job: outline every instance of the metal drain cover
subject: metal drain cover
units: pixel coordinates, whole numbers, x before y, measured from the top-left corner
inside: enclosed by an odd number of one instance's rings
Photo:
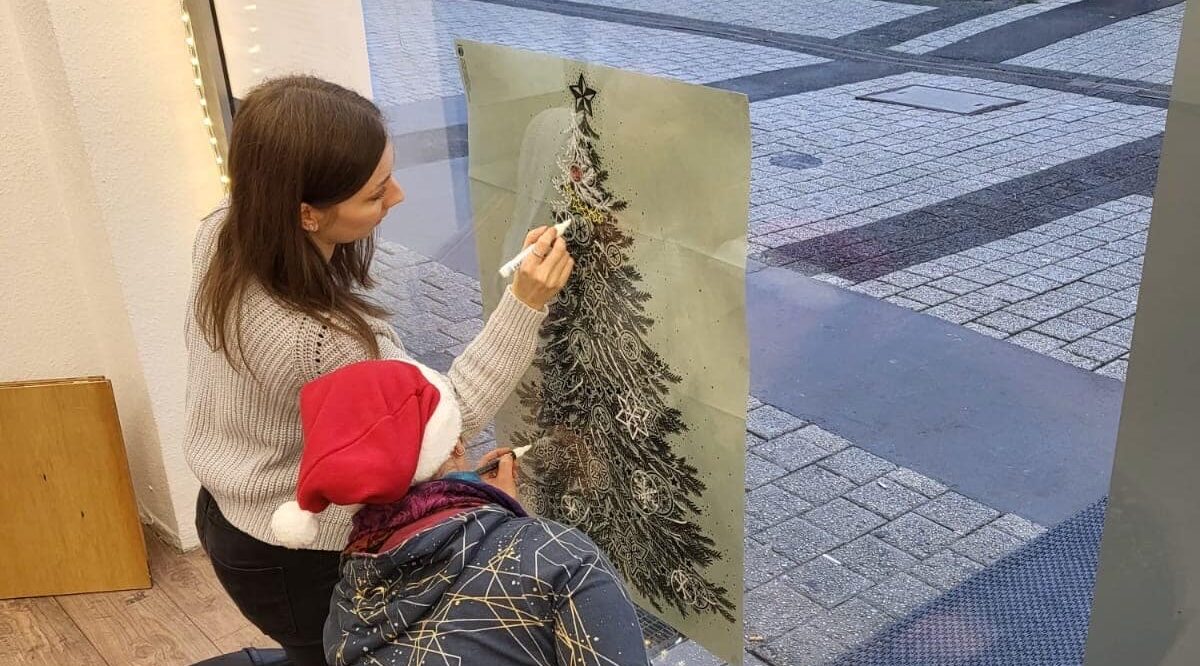
[[[887,103],[964,115],[973,115],[1025,103],[1025,101],[950,89],[921,85],[911,85],[861,96],[856,99]]]

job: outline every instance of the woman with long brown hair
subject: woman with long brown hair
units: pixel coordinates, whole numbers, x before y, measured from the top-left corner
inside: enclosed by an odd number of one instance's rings
[[[189,361],[185,450],[188,462],[202,484],[196,518],[201,540],[222,585],[248,620],[283,646],[292,664],[325,664],[322,635],[342,549],[351,530],[351,512],[335,507],[322,513],[318,540],[307,551],[284,548],[271,530],[272,513],[295,494],[302,442],[298,395],[303,384],[343,366],[368,359],[410,359],[386,318],[387,313],[363,294],[370,289],[374,231],[389,209],[405,199],[392,174],[393,154],[383,115],[371,102],[340,86],[311,77],[295,76],[269,81],[248,94],[234,120],[229,159],[231,192],[228,202],[203,221],[193,252],[193,281],[186,332]],[[470,439],[490,421],[531,363],[546,305],[569,278],[574,262],[551,227],[530,231],[525,244],[537,244],[480,334],[453,363],[445,378],[462,412],[463,439]]]

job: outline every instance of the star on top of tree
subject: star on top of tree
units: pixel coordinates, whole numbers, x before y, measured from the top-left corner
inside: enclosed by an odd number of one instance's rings
[[[593,114],[592,105],[592,100],[598,92],[586,85],[584,75],[581,73],[576,84],[569,86],[570,91],[573,95],[575,100],[575,110],[578,112],[585,112],[589,116]]]

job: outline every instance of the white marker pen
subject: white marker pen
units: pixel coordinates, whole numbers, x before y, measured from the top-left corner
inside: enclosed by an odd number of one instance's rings
[[[529,256],[536,247],[536,242],[525,248],[508,262],[499,268],[499,272],[502,277],[507,279],[515,272],[523,260]],[[560,223],[554,225],[557,235],[561,236],[570,225],[572,220],[568,219]]]

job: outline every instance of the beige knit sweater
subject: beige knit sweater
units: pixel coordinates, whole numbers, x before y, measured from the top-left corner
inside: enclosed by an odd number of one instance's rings
[[[227,519],[239,529],[264,542],[279,545],[270,528],[271,515],[283,502],[294,499],[302,444],[298,394],[304,383],[342,366],[370,358],[368,350],[354,338],[281,306],[259,288],[251,288],[246,295],[241,321],[245,357],[254,374],[236,371],[222,352],[212,350],[193,316],[196,292],[214,250],[216,234],[225,218],[225,208],[220,208],[203,221],[193,249],[193,274],[186,326],[188,356],[186,458],[195,475],[210,492]],[[491,420],[529,366],[535,352],[537,332],[545,314],[523,304],[508,291],[478,337],[454,360],[447,377],[462,409],[464,438],[472,438]],[[350,513],[334,505],[320,514],[321,528],[314,550],[340,550],[345,546],[351,526]],[[393,328],[383,320],[368,319],[378,341],[382,359],[409,359]]]

